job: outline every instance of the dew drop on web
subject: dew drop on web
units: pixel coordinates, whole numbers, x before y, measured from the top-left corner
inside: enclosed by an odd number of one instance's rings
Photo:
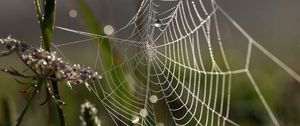
[[[161,122],[160,122],[155,125],[157,126],[163,126],[165,125]]]
[[[152,103],[156,103],[158,101],[158,97],[156,95],[152,95],[151,97],[150,95],[150,102]]]
[[[133,124],[137,124],[139,121],[139,117],[137,116],[133,116],[132,118],[132,122]]]
[[[148,115],[148,111],[145,109],[141,109],[139,114],[140,114],[141,117],[146,117]]]
[[[161,27],[162,23],[160,19],[157,19],[155,22],[154,26],[158,28]]]
[[[110,35],[114,33],[114,29],[113,26],[109,25],[104,26],[104,29],[103,30],[106,35]]]

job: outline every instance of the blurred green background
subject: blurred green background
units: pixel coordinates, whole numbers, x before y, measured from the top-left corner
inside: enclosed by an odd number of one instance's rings
[[[219,4],[254,38],[276,56],[283,61],[295,71],[300,74],[300,69],[299,65],[300,61],[300,1],[294,0],[228,0],[224,1],[218,0]],[[294,80],[284,71],[257,50],[254,51],[250,69],[258,83],[258,85],[278,119],[284,126],[295,126],[300,125],[300,84]],[[33,1],[15,0],[0,0],[0,37],[3,38],[9,35],[29,43],[35,46],[39,46],[40,32],[34,8]],[[253,88],[246,77],[242,75],[233,77],[231,119],[236,121],[242,125],[272,125],[268,116]],[[111,25],[116,29],[120,28],[128,22],[136,12],[141,0],[86,0],[87,3],[101,26]],[[23,108],[29,97],[29,95],[17,92],[25,87],[15,82],[13,77],[1,72],[0,73],[0,124],[5,126],[8,121],[7,114],[9,113],[11,123],[13,123]],[[67,104],[64,108],[68,125],[74,126],[79,125],[79,115],[80,105],[86,98],[96,105],[99,111],[98,114],[104,125],[113,125],[107,113],[96,97],[82,86],[74,86],[74,90],[70,90],[65,84],[58,85],[62,94],[62,98]],[[76,29],[81,29],[88,30],[87,26],[83,17],[79,11],[79,7],[74,0],[65,0],[61,1],[57,1],[57,14],[56,25]],[[38,104],[44,101],[45,95],[41,94],[30,108],[25,118],[24,125],[32,126],[45,125],[59,125],[56,112],[51,114],[54,121],[49,120],[49,108],[48,104],[41,106]],[[74,63],[79,63],[89,65],[93,65],[94,59],[88,58],[92,51],[93,45],[84,45],[70,46],[66,48],[62,48],[64,54]],[[233,66],[240,66],[243,58],[243,48],[247,46],[247,43],[241,44],[229,43],[230,47],[227,51],[232,62]],[[12,66],[20,71],[26,68],[15,56],[0,57],[0,68],[4,68]],[[54,36],[54,43],[59,43],[68,42],[80,39],[80,37],[73,34],[63,34],[66,32],[55,31]],[[235,35],[240,35],[237,32],[229,29],[225,36],[234,40]],[[74,9],[78,11],[78,15],[75,19],[69,16],[69,12]],[[76,52],[78,50],[82,51],[80,53]]]

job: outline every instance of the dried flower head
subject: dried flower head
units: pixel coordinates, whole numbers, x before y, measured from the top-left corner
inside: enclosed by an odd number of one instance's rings
[[[1,52],[2,56],[11,54],[11,53],[15,52],[28,67],[39,76],[42,77],[49,79],[55,79],[59,81],[66,81],[67,83],[74,84],[80,84],[84,83],[87,87],[88,86],[87,82],[93,80],[101,79],[101,76],[95,71],[92,68],[77,64],[72,65],[58,57],[57,57],[55,52],[51,52],[51,53],[40,48],[36,48],[29,46],[24,42],[14,39],[9,36],[10,37],[8,37],[4,39],[0,39],[0,44],[5,46],[7,50],[8,51],[5,51]],[[52,77],[53,74],[57,76],[54,78]]]
[[[19,41],[15,39],[11,38],[11,36],[8,36],[8,37],[4,39],[0,39],[0,44],[5,45],[6,49],[13,51],[24,52],[27,50],[28,50],[29,46],[23,42]]]

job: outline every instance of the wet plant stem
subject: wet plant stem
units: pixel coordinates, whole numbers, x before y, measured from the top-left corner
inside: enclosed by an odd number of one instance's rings
[[[65,126],[66,125],[65,120],[64,113],[62,105],[61,101],[60,103],[59,101],[56,105],[56,106],[58,110],[59,118],[61,125],[61,126]],[[60,94],[58,88],[57,81],[51,81],[53,90],[53,92],[57,100],[60,100]]]
[[[43,0],[43,4],[44,14],[42,14],[41,8],[39,4],[40,3],[39,0],[34,0],[38,21],[40,23],[40,27],[42,34],[42,38],[41,47],[47,51],[50,52],[52,36],[53,36],[53,32],[55,20],[56,6],[56,0]],[[65,126],[66,125],[65,120],[63,108],[61,103],[56,104],[58,112],[61,126]],[[57,81],[53,80],[51,82],[54,95],[57,100],[60,100],[60,96],[59,89],[57,83]],[[52,75],[53,78],[55,78],[55,75]]]

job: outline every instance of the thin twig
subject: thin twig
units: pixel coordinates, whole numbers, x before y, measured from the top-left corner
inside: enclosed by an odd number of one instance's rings
[[[22,111],[21,115],[18,117],[16,124],[16,126],[19,126],[21,123],[25,114],[27,111],[29,107],[36,95],[39,91],[44,82],[45,81],[41,79],[41,80],[38,81],[38,85],[36,89],[34,91],[28,102],[25,107]]]

